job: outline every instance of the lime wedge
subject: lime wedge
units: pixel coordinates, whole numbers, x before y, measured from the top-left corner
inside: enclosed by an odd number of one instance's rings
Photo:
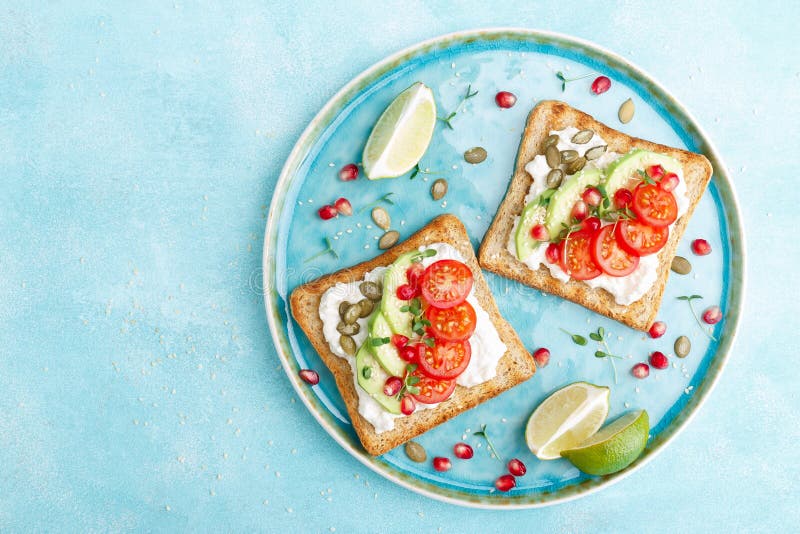
[[[646,410],[638,410],[621,416],[575,448],[563,450],[561,454],[583,472],[593,475],[607,475],[624,469],[640,456],[647,443],[649,431],[649,419]]]
[[[610,388],[593,385],[585,382],[578,382],[569,385],[555,392],[542,402],[531,415],[526,428],[525,439],[529,448],[539,459],[548,460],[560,458],[562,450],[574,448],[593,434],[601,427],[608,415]]]
[[[436,107],[431,89],[418,81],[398,95],[385,110],[373,128],[365,147],[362,160],[366,176],[370,179],[390,178],[400,176],[411,170],[421,159],[430,142],[436,122]]]

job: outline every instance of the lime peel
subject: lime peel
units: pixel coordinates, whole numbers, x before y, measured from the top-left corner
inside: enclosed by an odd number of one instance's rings
[[[649,418],[645,409],[626,413],[601,429],[596,433],[574,448],[562,451],[562,456],[566,458],[581,471],[591,475],[605,475],[617,472],[627,467],[637,459],[645,449],[649,434]]]

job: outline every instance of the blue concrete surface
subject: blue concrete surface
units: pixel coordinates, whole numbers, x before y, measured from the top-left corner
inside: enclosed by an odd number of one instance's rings
[[[538,531],[772,531],[800,523],[796,443],[800,440],[795,346],[799,249],[793,232],[798,183],[790,164],[800,135],[800,48],[794,35],[800,9],[790,3],[650,2],[461,3],[397,1],[376,9],[372,2],[307,2],[297,6],[276,2],[4,2],[0,8],[0,466],[0,531],[155,531],[466,532],[525,528]],[[697,118],[726,160],[739,195],[748,239],[748,284],[743,326],[720,384],[690,426],[655,460],[620,483],[587,498],[546,509],[510,512],[466,510],[420,497],[375,475],[338,448],[296,398],[280,367],[266,327],[260,288],[260,257],[267,206],[281,166],[305,125],[339,87],[378,59],[420,40],[460,29],[505,25],[553,30],[588,39],[625,56],[661,81]]]

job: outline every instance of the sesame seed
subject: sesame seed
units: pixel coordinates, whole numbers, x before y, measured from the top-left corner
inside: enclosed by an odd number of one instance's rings
[[[330,166],[328,167],[335,167],[335,164],[332,162],[331,161],[328,165]]]

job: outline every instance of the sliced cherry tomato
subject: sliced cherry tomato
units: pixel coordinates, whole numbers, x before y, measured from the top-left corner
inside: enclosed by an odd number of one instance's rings
[[[426,317],[431,324],[429,330],[433,336],[438,339],[449,340],[466,340],[472,335],[476,327],[477,321],[475,310],[467,300],[451,308],[438,308],[434,306],[430,306],[425,313]]]
[[[616,237],[619,244],[626,251],[637,256],[646,256],[659,251],[666,243],[669,237],[669,229],[667,226],[659,227],[653,227],[636,220],[621,220],[616,227]]]
[[[578,280],[587,280],[595,278],[603,272],[597,265],[593,259],[590,251],[592,238],[595,232],[587,230],[581,230],[571,234],[561,243],[560,250],[559,261],[562,268],[571,278]]]
[[[449,398],[455,389],[456,384],[455,380],[440,379],[432,378],[424,374],[419,369],[412,374],[421,380],[416,385],[420,391],[418,394],[412,395],[417,401],[426,404],[434,404],[439,403]]]
[[[456,306],[464,301],[468,295],[473,285],[473,275],[468,266],[459,261],[448,259],[435,262],[428,266],[420,280],[420,284],[422,295],[429,304],[441,308],[448,308]]]
[[[620,246],[615,235],[614,225],[607,225],[599,230],[592,238],[591,247],[591,251],[592,257],[597,265],[601,268],[603,272],[611,276],[617,277],[626,276],[635,270],[639,263],[639,257],[629,253]]]
[[[643,184],[635,190],[631,208],[639,219],[646,224],[656,227],[667,226],[673,223],[677,218],[677,214],[678,210],[676,201],[671,192],[666,191],[655,185],[645,185]]]
[[[419,363],[421,371],[427,376],[439,379],[456,379],[467,367],[471,358],[471,346],[468,340],[458,341],[449,341],[437,339],[433,347],[425,347],[425,351],[424,355],[420,354]]]

